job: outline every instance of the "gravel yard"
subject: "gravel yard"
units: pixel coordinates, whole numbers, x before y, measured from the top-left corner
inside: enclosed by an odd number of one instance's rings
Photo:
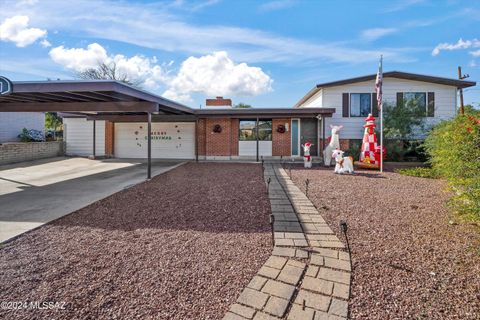
[[[260,165],[225,163],[189,163],[146,182],[115,194],[21,237],[0,248],[0,301],[21,301],[66,302],[64,310],[0,310],[0,319],[38,319],[42,318],[73,319],[221,319],[230,305],[270,255],[272,248],[269,220],[270,208]]]
[[[309,170],[298,167],[292,170],[293,181],[305,191],[305,179],[310,179],[308,195],[340,239],[346,241],[339,230],[339,220],[347,220],[349,228],[348,232],[354,269],[350,313],[352,319],[480,319],[480,230],[475,226],[468,224],[449,225],[451,215],[445,205],[449,195],[443,191],[446,185],[443,181],[403,176],[392,172],[387,172],[383,176],[373,171],[359,171],[354,175],[335,175],[332,169],[315,168]]]

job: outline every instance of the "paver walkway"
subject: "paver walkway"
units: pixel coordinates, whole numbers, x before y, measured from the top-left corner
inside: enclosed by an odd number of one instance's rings
[[[290,319],[295,320],[346,319],[348,315],[348,300],[350,291],[351,269],[350,257],[342,243],[326,223],[310,200],[293,183],[284,169],[279,164],[265,163],[264,168],[264,177],[266,182],[270,179],[269,194],[274,222],[274,234],[275,244],[271,256],[260,269],[240,295],[225,316],[223,320],[250,319]]]

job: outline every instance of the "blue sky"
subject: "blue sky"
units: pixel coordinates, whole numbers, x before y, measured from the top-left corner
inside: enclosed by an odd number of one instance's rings
[[[317,83],[375,73],[380,53],[384,55],[384,71],[395,70],[456,78],[459,64],[474,82],[480,80],[480,1],[430,0],[376,1],[298,1],[292,0],[260,1],[194,0],[174,1],[123,1],[89,0],[62,1],[50,0],[3,0],[0,15],[0,74],[14,80],[74,79],[75,73],[100,62],[115,63],[124,75],[140,80],[144,89],[184,103],[192,107],[203,105],[206,97],[221,95],[258,107],[291,107]],[[465,102],[480,104],[480,86],[465,90]]]

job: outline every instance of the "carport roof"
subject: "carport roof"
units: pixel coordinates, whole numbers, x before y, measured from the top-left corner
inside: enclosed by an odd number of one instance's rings
[[[128,121],[143,119],[145,113],[154,113],[157,119],[189,117],[208,118],[213,117],[250,118],[254,117],[265,118],[299,117],[330,116],[336,110],[328,108],[305,108],[301,109],[283,108],[262,108],[240,109],[233,108],[227,109],[220,108],[204,109],[193,109],[181,104],[120,82],[111,80],[58,80],[56,81],[22,81],[12,82],[12,92],[6,95],[0,95],[0,112],[59,112],[66,116],[86,116],[91,119],[111,119],[115,121]]]
[[[12,82],[12,93],[0,96],[0,111],[37,112],[46,112],[50,111],[63,112],[74,112],[80,114],[93,114],[100,112],[117,113],[134,112],[157,112],[167,114],[193,114],[194,110],[186,106],[117,81],[109,80],[89,80],[73,81],[40,81]]]

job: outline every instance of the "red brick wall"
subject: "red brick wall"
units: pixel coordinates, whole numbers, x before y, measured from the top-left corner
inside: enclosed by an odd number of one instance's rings
[[[212,118],[214,119],[206,119],[206,156],[231,156],[231,142],[232,138],[231,134],[231,119]],[[222,127],[222,132],[218,133],[213,132],[213,127],[218,124]]]
[[[239,119],[231,119],[231,143],[230,148],[232,157],[233,156],[238,156],[239,150]]]
[[[290,123],[290,119],[272,119],[272,156],[291,156],[291,134],[290,129],[291,125]],[[285,123],[288,123],[289,131],[282,133],[277,132],[277,128],[279,124],[285,125]]]
[[[105,121],[105,156],[108,157],[112,157],[114,154],[114,123],[109,121]]]
[[[343,151],[348,150],[350,146],[350,140],[348,139],[340,139],[340,149]]]
[[[206,120],[204,119],[199,119],[197,129],[197,139],[198,147],[197,145],[198,155],[203,156],[205,156],[206,152],[205,148],[206,128]]]

